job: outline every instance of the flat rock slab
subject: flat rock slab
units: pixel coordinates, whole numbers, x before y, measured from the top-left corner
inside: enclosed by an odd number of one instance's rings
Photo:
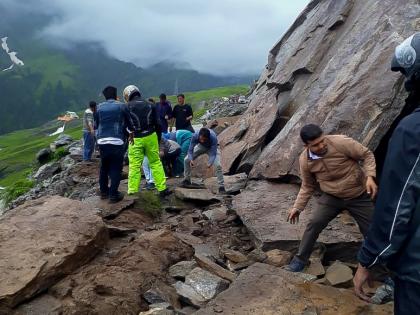
[[[50,287],[65,275],[69,274],[95,256],[108,240],[108,232],[102,220],[91,206],[82,202],[56,196],[30,201],[6,213],[0,220],[0,279],[0,312],[3,306],[13,307]]]
[[[299,189],[298,185],[288,184],[280,184],[263,181],[250,181],[244,191],[233,198],[233,208],[240,217],[245,225],[253,236],[257,245],[262,247],[265,251],[276,248],[284,250],[291,250],[295,248],[300,241],[309,218],[312,210],[316,205],[313,197],[305,210],[301,215],[299,224],[295,225],[286,222],[288,210],[293,204]],[[359,242],[363,239],[357,227],[343,224],[339,218],[335,218],[321,234],[318,241],[329,244]]]
[[[197,267],[191,271],[189,275],[187,275],[185,283],[190,286],[198,293],[205,298],[206,302],[207,301],[215,297],[216,295],[225,290],[229,287],[229,282],[207,271]]]
[[[206,189],[190,189],[179,187],[178,186],[175,190],[175,196],[180,199],[182,200],[189,201],[193,201],[207,203],[212,203],[220,201],[219,197],[213,194]]]
[[[266,315],[289,314],[318,314],[333,315],[338,314],[343,315],[358,314],[387,315],[393,313],[393,305],[378,305],[368,304],[358,299],[351,290],[342,289],[306,282],[302,278],[284,270],[265,264],[257,263],[243,271],[227,290],[221,293],[205,307],[194,314],[201,315],[220,314],[231,315],[262,314]]]
[[[227,193],[237,193],[244,189],[248,180],[248,177],[246,173],[239,173],[241,174],[237,174],[230,176],[224,176],[225,186]],[[218,187],[217,178],[215,177],[210,177],[212,178],[205,179],[204,184],[212,193],[217,194],[219,186]]]
[[[97,196],[93,196],[83,201],[89,204],[97,210],[103,218],[108,219],[112,219],[117,217],[121,212],[130,207],[134,205],[135,201],[135,197],[131,197],[125,196],[124,199],[117,203],[110,204],[107,200],[102,200]]]

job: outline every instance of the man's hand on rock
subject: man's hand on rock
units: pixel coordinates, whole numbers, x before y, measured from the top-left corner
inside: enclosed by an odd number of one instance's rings
[[[300,223],[299,222],[300,211],[299,210],[295,208],[290,208],[292,209],[289,209],[288,217],[287,218],[287,222],[291,222],[289,223],[294,224]]]
[[[366,184],[366,189],[367,193],[371,196],[371,199],[374,199],[376,196],[378,190],[378,186],[377,186],[373,177],[371,176],[370,175],[367,179]]]
[[[358,267],[357,271],[353,279],[354,287],[355,294],[361,299],[367,302],[371,302],[371,300],[366,294],[363,289],[363,285],[367,282],[370,288],[371,286],[372,288],[372,282],[369,270],[359,264]]]

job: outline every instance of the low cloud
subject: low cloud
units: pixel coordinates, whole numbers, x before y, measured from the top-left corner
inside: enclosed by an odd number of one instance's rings
[[[9,6],[19,6],[19,10],[39,10],[40,13],[54,15],[52,22],[40,31],[43,37],[50,39],[59,44],[74,45],[85,42],[96,42],[102,45],[110,55],[124,61],[130,61],[140,66],[146,67],[158,62],[168,60],[181,63],[188,63],[194,69],[211,74],[255,74],[260,72],[267,60],[268,51],[286,30],[308,2],[308,0],[297,0],[293,1],[279,0],[242,1],[236,0],[179,0],[175,1],[163,0],[128,0],[114,1],[92,0],[55,0],[23,1],[18,4],[11,0],[3,0]]]

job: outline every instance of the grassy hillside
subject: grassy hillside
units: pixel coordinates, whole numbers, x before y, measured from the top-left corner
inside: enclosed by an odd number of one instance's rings
[[[56,138],[47,136],[63,124],[60,122],[50,122],[40,127],[31,129],[26,129],[7,134],[0,136],[0,186],[8,186],[27,177],[31,172],[35,166],[35,155],[41,149],[49,146]],[[199,103],[203,101],[209,101],[213,99],[232,95],[233,94],[245,94],[249,86],[243,85],[238,86],[230,86],[206,90],[195,92],[185,93],[187,102],[194,107]],[[66,129],[65,133],[76,139],[82,138],[81,120],[70,122]],[[168,96],[169,100],[176,105],[176,96]]]

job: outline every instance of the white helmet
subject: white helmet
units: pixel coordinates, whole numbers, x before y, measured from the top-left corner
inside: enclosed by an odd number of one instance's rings
[[[134,93],[139,93],[140,95],[140,91],[138,87],[134,85],[130,85],[126,87],[125,88],[123,92],[124,101],[127,102],[129,102],[130,98]]]

